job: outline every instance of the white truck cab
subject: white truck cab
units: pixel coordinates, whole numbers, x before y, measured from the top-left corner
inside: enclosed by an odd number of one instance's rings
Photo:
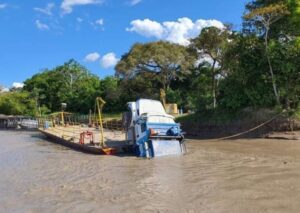
[[[181,154],[186,151],[183,141],[183,136],[179,124],[175,123],[173,116],[166,113],[164,108],[161,102],[154,100],[144,99],[140,99],[135,102],[130,102],[127,104],[128,110],[123,117],[123,123],[125,127],[126,131],[126,138],[130,143],[132,145],[137,147],[137,155],[141,157],[151,157],[164,155]]]

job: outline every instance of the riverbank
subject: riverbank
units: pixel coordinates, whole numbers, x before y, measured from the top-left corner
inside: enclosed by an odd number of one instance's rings
[[[188,155],[178,157],[157,158],[152,160],[142,160],[135,157],[100,156],[81,153],[49,142],[43,139],[37,133],[7,131],[0,131],[0,205],[3,212],[140,212],[274,212],[298,212],[300,207],[299,201],[300,197],[300,143],[292,141],[258,139],[244,140],[233,140],[217,142],[210,140],[187,140]]]
[[[266,135],[265,138],[270,139],[288,140],[296,140],[300,141],[300,131],[294,131],[292,132],[272,132]]]
[[[177,122],[181,123],[183,129],[186,133],[187,137],[199,139],[211,139],[227,137],[241,133],[245,133],[238,136],[235,138],[263,138],[268,137],[272,138],[272,135],[279,134],[283,137],[289,138],[290,131],[300,131],[300,120],[296,117],[290,118],[284,113],[279,113],[278,111],[267,109],[260,109],[256,110],[250,109],[246,109],[238,112],[229,112],[220,110],[203,112],[201,113],[187,115],[177,118]]]

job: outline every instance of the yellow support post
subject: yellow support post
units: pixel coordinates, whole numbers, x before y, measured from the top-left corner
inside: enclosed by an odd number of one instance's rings
[[[164,89],[160,89],[160,98],[162,103],[164,107],[165,109],[166,107],[166,94]]]
[[[65,112],[61,111],[61,122],[63,127],[65,123],[64,118],[64,113]]]
[[[102,109],[105,103],[106,103],[101,97],[97,97],[96,100],[98,113],[99,123],[99,127],[101,132],[100,141],[100,145],[103,147],[107,146],[106,145],[104,141],[104,133],[103,129],[102,116]]]

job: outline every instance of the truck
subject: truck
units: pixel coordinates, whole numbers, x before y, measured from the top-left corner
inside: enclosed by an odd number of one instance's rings
[[[149,158],[172,155],[182,155],[187,152],[184,140],[184,136],[179,124],[174,121],[174,116],[167,114],[161,102],[159,101],[147,99],[140,99],[135,102],[129,102],[127,105],[127,111],[123,115],[122,123],[126,133],[126,139],[129,143],[138,157]]]

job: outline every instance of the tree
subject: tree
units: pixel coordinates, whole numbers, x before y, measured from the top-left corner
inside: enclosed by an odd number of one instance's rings
[[[171,85],[172,91],[167,91],[167,99],[170,100],[174,99],[173,103],[177,103],[180,108],[186,111],[205,111],[212,107],[211,82],[212,78],[211,77],[211,67],[209,63],[203,62],[198,65],[198,66],[191,69],[190,74],[184,78],[180,81],[174,81]]]
[[[36,114],[36,110],[35,103],[34,99],[30,98],[30,94],[27,92],[13,91],[15,92],[9,92],[0,94],[0,114],[13,115],[26,115],[35,116]]]
[[[278,42],[273,41],[270,45],[270,56],[273,62],[275,70],[279,73],[277,77],[279,83],[280,93],[283,100],[284,100],[284,104],[286,109],[295,109],[299,106],[300,90],[300,46],[295,40],[288,42]]]
[[[48,108],[52,111],[59,111],[63,102],[68,104],[67,110],[75,112],[87,113],[94,105],[95,99],[97,96],[101,95],[100,80],[98,77],[92,74],[84,67],[75,61],[71,60],[66,63],[51,70],[45,70],[35,75],[29,79],[25,80],[24,90],[30,92],[36,101],[36,105],[46,106]]]
[[[136,78],[126,79],[122,79],[120,82],[120,89],[122,92],[121,98],[125,101],[122,101],[126,103],[126,102],[135,100],[139,98],[159,99],[158,93],[156,89],[160,87],[160,83],[151,78],[152,75],[148,73],[144,73],[146,74],[141,74],[135,77]]]
[[[300,30],[299,26],[300,22],[300,1],[298,0],[254,0],[246,4],[246,10],[248,11],[252,11],[255,9],[261,8],[269,6],[278,4],[285,5],[289,13],[289,15],[284,16],[273,25],[269,37],[277,39],[279,36],[287,38],[290,38],[294,36],[299,36]],[[254,31],[258,30],[263,32],[263,26],[261,23],[256,21],[252,19],[253,20],[247,20],[244,24],[248,29],[245,30],[247,31]]]
[[[247,20],[252,20],[257,23],[263,25],[264,35],[265,49],[267,61],[268,61],[269,71],[270,72],[273,89],[277,104],[280,105],[280,97],[279,97],[277,85],[275,76],[272,65],[268,48],[269,35],[271,27],[271,26],[282,18],[290,13],[288,10],[286,5],[282,3],[277,3],[279,4],[271,4],[267,6],[250,9],[249,13],[243,17]]]
[[[109,76],[101,80],[101,96],[106,102],[104,109],[104,111],[109,112],[118,112],[126,105],[121,103],[120,102],[122,92],[119,87],[119,80],[118,78]]]
[[[274,105],[275,101],[273,94],[272,86],[271,82],[267,80],[266,72],[262,71],[268,67],[265,57],[264,46],[262,40],[255,35],[246,35],[239,33],[235,33],[226,49],[223,58],[224,62],[223,65],[227,72],[227,76],[220,84],[220,94],[218,98],[222,108],[235,110],[247,107],[270,107]]]
[[[199,36],[191,40],[190,48],[194,55],[196,56],[197,60],[202,59],[207,60],[211,60],[211,91],[213,99],[213,108],[216,108],[217,103],[216,94],[217,87],[216,80],[217,76],[222,69],[222,56],[225,48],[228,41],[228,34],[227,30],[220,29],[215,27],[207,27],[209,28],[204,28],[201,32]]]
[[[168,42],[158,41],[160,42],[155,42],[143,44],[138,43],[133,46],[129,52],[122,57],[120,62],[116,66],[116,72],[117,76],[124,78],[134,78],[139,75],[147,73],[149,78],[156,79],[160,82],[161,87],[165,90],[169,88],[171,81],[177,78],[179,73],[189,73],[188,69],[191,63],[192,59],[188,53],[185,47],[180,45],[174,44]]]

